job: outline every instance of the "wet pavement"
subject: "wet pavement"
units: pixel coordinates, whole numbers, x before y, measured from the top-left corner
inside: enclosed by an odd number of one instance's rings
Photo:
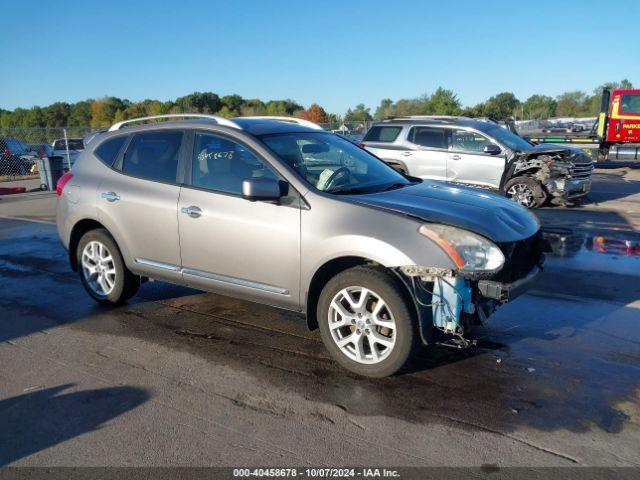
[[[329,359],[316,332],[308,332],[300,315],[158,282],[147,282],[130,304],[116,308],[97,307],[85,294],[58,241],[54,225],[0,218],[0,465],[371,465],[640,465],[640,236],[633,221],[640,206],[629,200],[625,210],[551,209],[540,212],[546,234],[553,247],[543,277],[534,290],[498,310],[487,326],[476,331],[479,347],[471,350],[424,349],[408,374],[380,380],[361,379],[339,368]]]

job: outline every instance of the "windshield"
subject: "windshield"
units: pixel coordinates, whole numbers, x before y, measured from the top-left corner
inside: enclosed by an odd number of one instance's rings
[[[373,193],[412,184],[406,178],[386,164],[354,144],[336,135],[328,133],[286,133],[261,136],[261,140],[284,161],[294,168],[302,178],[319,190],[339,194]]]
[[[483,126],[482,130],[499,142],[506,146],[512,150],[522,151],[531,149],[532,145],[526,141],[524,139],[501,127],[496,125],[487,124],[486,126]]]
[[[67,139],[69,150],[83,150],[84,148],[83,141],[80,139]],[[65,139],[56,140],[53,147],[56,150],[66,150]]]

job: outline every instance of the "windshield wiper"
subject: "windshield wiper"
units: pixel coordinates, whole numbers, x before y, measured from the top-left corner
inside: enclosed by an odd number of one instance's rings
[[[363,188],[355,187],[354,188],[342,189],[337,189],[329,190],[325,191],[328,193],[337,194],[343,195],[341,194],[356,194],[367,193]]]

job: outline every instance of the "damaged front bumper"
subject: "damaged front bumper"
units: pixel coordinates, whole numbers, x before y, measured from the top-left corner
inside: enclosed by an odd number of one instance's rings
[[[563,179],[550,180],[545,185],[550,194],[559,199],[566,200],[571,200],[582,197],[588,194],[591,188],[591,179]]]
[[[531,287],[537,280],[542,271],[538,266],[534,266],[532,270],[523,278],[510,283],[497,282],[489,280],[480,280],[478,283],[478,290],[481,295],[486,298],[496,300],[502,303],[506,303],[516,298],[521,295]]]
[[[398,274],[411,291],[419,314],[420,335],[424,344],[438,344],[460,348],[469,346],[473,343],[466,335],[473,325],[482,325],[499,306],[515,299],[532,287],[541,274],[545,255],[541,253],[530,267],[527,273],[509,274],[510,281],[504,281],[505,275],[496,277],[500,280],[490,279],[475,279],[466,278],[455,271],[414,266],[398,268]]]

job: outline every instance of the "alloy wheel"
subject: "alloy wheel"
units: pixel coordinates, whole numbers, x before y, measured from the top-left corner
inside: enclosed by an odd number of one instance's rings
[[[333,340],[344,355],[358,363],[367,364],[376,364],[387,358],[394,348],[396,337],[396,324],[391,310],[381,297],[372,290],[358,286],[343,288],[333,298],[330,305],[328,315],[329,329]]]
[[[100,296],[107,296],[113,291],[116,281],[116,270],[114,260],[110,251],[104,244],[98,241],[92,241],[87,244],[83,250],[81,263],[84,277],[88,285],[94,293]]]
[[[518,183],[520,184],[515,184],[510,187],[507,192],[508,196],[514,200],[518,203],[528,208],[534,207],[535,202],[535,198],[534,194],[529,185],[522,183]]]

